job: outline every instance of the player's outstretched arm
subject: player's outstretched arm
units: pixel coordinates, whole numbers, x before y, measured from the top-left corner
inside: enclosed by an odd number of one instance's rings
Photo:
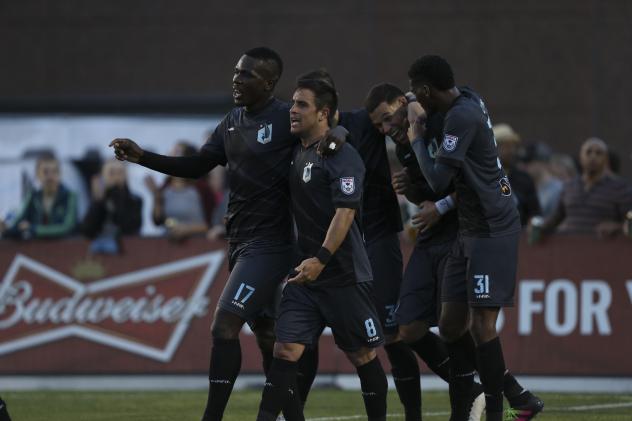
[[[131,139],[123,139],[119,138],[113,140],[109,146],[114,148],[116,158],[122,161],[128,161],[133,163],[137,163],[153,170],[176,177],[189,178],[198,178],[209,172],[217,164],[198,152],[196,155],[183,157],[172,157],[157,154],[144,150]]]
[[[456,169],[453,167],[434,160],[430,156],[428,150],[424,147],[423,140],[417,139],[412,145],[420,165],[424,177],[432,189],[436,192],[442,192],[446,191],[456,173]]]

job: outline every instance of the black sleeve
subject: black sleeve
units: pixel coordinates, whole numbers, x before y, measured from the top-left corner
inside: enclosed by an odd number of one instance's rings
[[[217,127],[207,141],[195,155],[184,157],[173,157],[156,154],[151,152],[145,151],[139,162],[139,164],[156,171],[176,177],[197,179],[206,174],[218,165],[226,165],[227,161],[224,146],[224,142],[227,124],[226,122],[228,117],[226,117]]]
[[[328,171],[330,183],[330,189],[333,199],[333,203],[336,208],[347,208],[359,210],[361,208],[365,171],[365,166],[360,156],[352,146],[345,144],[336,155],[330,157],[325,160],[325,165]]]
[[[420,165],[424,177],[434,192],[442,192],[447,190],[451,183],[453,178],[456,174],[456,167],[444,164],[437,159],[437,161],[433,161],[422,139],[417,139],[412,146]]]
[[[469,148],[477,132],[478,126],[476,122],[471,115],[457,108],[451,111],[446,115],[444,129],[444,135],[437,154],[437,161],[449,165],[457,167],[461,167],[466,157]]]

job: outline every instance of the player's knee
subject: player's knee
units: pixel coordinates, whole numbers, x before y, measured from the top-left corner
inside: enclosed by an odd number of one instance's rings
[[[274,344],[274,349],[273,354],[274,358],[295,362],[299,360],[306,346],[300,344],[290,343],[280,343],[278,342]]]
[[[345,352],[350,362],[356,367],[364,365],[372,361],[377,355],[375,349],[369,348],[361,348],[360,350],[352,352]]]
[[[441,337],[445,340],[449,342],[455,341],[459,338],[466,332],[467,328],[466,324],[459,320],[453,319],[446,317],[442,317],[439,322],[439,328]]]
[[[488,342],[497,336],[496,326],[497,312],[491,311],[473,311],[471,319],[471,325],[470,330],[474,339],[477,344]]]
[[[218,309],[215,314],[211,329],[212,338],[231,339],[237,339],[240,331],[245,321],[236,315],[220,309]]]
[[[251,327],[255,335],[257,342],[258,346],[262,349],[272,349],[275,341],[274,326],[274,320],[269,318],[257,320]]]
[[[401,325],[399,327],[399,335],[402,340],[406,343],[412,343],[417,341],[423,337],[428,331],[429,327],[429,323],[425,321],[416,321],[409,324]]]

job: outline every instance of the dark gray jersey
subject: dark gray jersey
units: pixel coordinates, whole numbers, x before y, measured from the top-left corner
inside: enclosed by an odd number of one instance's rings
[[[489,115],[483,102],[477,94],[466,88],[461,88],[461,94],[454,102],[445,117],[443,141],[437,155],[437,161],[458,168],[455,184],[460,231],[467,236],[497,237],[520,231],[520,221],[510,184],[498,158],[496,144]]]
[[[335,155],[324,158],[316,154],[316,143],[307,148],[300,145],[295,148],[290,174],[290,187],[292,204],[298,235],[298,249],[301,260],[314,256],[323,244],[326,234],[337,208],[356,209],[356,218],[343,242],[316,281],[309,284],[315,286],[343,286],[359,282],[371,281],[372,276],[370,267],[358,221],[361,209],[365,170],[363,162],[357,151],[350,144],[345,144]]]

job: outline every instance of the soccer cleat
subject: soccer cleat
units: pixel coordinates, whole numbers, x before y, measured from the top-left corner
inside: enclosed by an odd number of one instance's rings
[[[450,393],[451,411],[450,421],[480,421],[485,408],[485,397],[482,386],[478,383],[474,383],[469,392],[462,394],[451,391]]]
[[[544,409],[544,403],[540,398],[528,391],[525,391],[517,397],[510,399],[508,399],[511,407],[513,418],[510,418],[511,421],[528,421],[532,419]]]

